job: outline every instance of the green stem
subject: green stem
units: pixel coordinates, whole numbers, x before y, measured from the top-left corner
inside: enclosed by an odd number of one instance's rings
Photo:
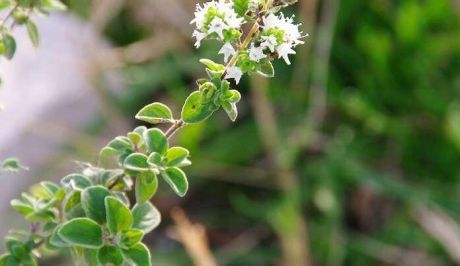
[[[11,17],[19,6],[19,3],[17,3],[7,14],[0,22],[0,28],[2,28],[10,17]]]

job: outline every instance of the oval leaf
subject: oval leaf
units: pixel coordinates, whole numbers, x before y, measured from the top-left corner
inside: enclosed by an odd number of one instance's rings
[[[146,144],[149,151],[150,152],[156,152],[162,155],[165,154],[169,147],[168,146],[168,141],[165,135],[161,130],[154,128],[155,129],[150,129],[144,132],[144,140]]]
[[[199,91],[195,91],[187,98],[182,110],[181,116],[183,121],[190,124],[202,122],[208,118],[213,114],[215,110],[212,106],[212,103],[202,104],[202,93]]]
[[[92,219],[101,224],[106,222],[105,198],[111,195],[110,191],[104,187],[100,186],[94,186],[84,189],[81,195],[81,204],[83,209],[88,217]]]
[[[115,246],[109,245],[107,245],[103,247],[98,251],[98,257],[99,263],[103,265],[103,266],[107,265],[111,265],[118,266],[122,265],[124,260],[121,252],[119,248]]]
[[[174,191],[175,193],[181,197],[185,196],[186,193],[188,189],[188,181],[185,173],[180,169],[176,167],[171,167],[166,169],[166,170],[162,172],[162,176],[171,187]]]
[[[153,197],[157,190],[158,186],[158,180],[156,175],[152,171],[148,171],[148,172],[141,173],[138,177],[136,181],[135,193],[136,195],[136,201],[139,203],[143,203],[149,200]]]
[[[39,34],[38,29],[36,25],[33,21],[29,19],[26,25],[29,37],[34,47],[38,47],[39,43]]]
[[[133,217],[133,228],[140,229],[146,234],[147,234],[157,227],[161,221],[161,215],[159,211],[149,202],[144,202],[146,203],[139,204],[134,207],[132,211]]]
[[[139,243],[142,239],[144,235],[144,233],[142,230],[136,229],[129,229],[131,230],[127,230],[122,233],[121,244],[123,248],[130,248]]]
[[[69,243],[73,245],[85,248],[94,249],[100,248],[103,244],[102,239],[102,228],[94,221],[90,219],[86,218],[76,218],[62,225],[58,232],[59,236],[64,240]]]
[[[161,103],[153,103],[146,106],[139,111],[136,115],[136,119],[150,123],[154,124],[161,123],[171,123],[174,121],[172,113],[168,106],[165,105]]]
[[[182,163],[189,155],[190,154],[188,150],[184,148],[180,147],[173,147],[169,149],[165,155],[165,157],[167,161],[167,166],[176,166]]]
[[[130,210],[118,199],[114,197],[110,196],[105,198],[105,203],[107,218],[107,226],[109,230],[112,234],[117,234],[123,230],[127,230],[131,228],[133,223],[133,218]]]
[[[151,257],[150,252],[147,247],[143,244],[139,243],[129,249],[123,250],[122,249],[122,253],[125,259],[136,266],[151,266]]]
[[[148,157],[146,155],[139,153],[133,153],[128,156],[124,161],[123,165],[126,169],[138,172],[149,171],[149,165],[147,161]]]

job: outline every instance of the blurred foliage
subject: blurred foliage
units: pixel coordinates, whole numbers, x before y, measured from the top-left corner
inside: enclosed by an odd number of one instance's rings
[[[312,259],[318,265],[387,265],[380,256],[392,256],[378,245],[382,244],[415,251],[444,265],[456,265],[441,244],[420,227],[415,213],[421,206],[439,208],[460,221],[460,107],[460,7],[452,0],[347,0],[340,3],[331,57],[327,87],[327,115],[319,131],[322,142],[316,149],[304,149],[292,163],[301,186],[302,210],[308,221]],[[186,127],[176,138],[178,144],[190,148],[194,163],[189,195],[179,202],[169,193],[161,191],[157,204],[166,221],[148,240],[153,247],[153,257],[162,265],[186,265],[191,262],[180,245],[166,238],[164,230],[170,222],[166,214],[171,206],[180,204],[193,219],[201,222],[207,227],[213,251],[221,262],[227,265],[270,265],[278,263],[281,255],[276,236],[278,230],[288,231],[294,221],[289,198],[284,197],[275,184],[276,172],[268,158],[260,137],[260,130],[252,113],[251,100],[251,84],[247,78],[242,85],[241,117],[232,125],[222,112],[207,123]],[[193,88],[193,79],[204,75],[198,62],[201,53],[208,55],[217,48],[209,43],[200,51],[187,50],[168,53],[152,62],[126,66],[123,71],[127,90],[110,96],[109,102],[134,123],[134,115],[143,105],[162,99],[176,107],[173,111],[177,114],[184,98]],[[276,112],[280,130],[286,136],[302,120],[311,104],[309,96],[310,85],[305,79],[318,68],[312,57],[297,57],[294,65],[305,66],[306,71],[299,80],[282,64],[276,64],[277,78],[270,82],[269,95]],[[106,36],[117,46],[127,45],[145,37],[149,31],[125,8],[111,22],[105,31]],[[225,246],[241,234],[247,234],[255,244],[249,251],[225,250]],[[81,1],[68,0],[68,5],[83,17],[88,17],[88,9],[82,8]],[[314,45],[317,31],[306,41]]]

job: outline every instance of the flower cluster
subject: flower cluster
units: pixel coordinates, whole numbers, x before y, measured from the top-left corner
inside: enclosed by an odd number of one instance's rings
[[[263,19],[263,24],[262,31],[260,34],[260,45],[261,49],[272,54],[276,51],[279,58],[283,58],[288,65],[290,65],[290,61],[288,56],[291,54],[295,54],[294,48],[299,45],[305,43],[301,39],[305,37],[299,29],[300,24],[294,24],[294,17],[287,18],[282,13],[278,16],[274,15],[275,14],[270,14]]]
[[[241,26],[244,22],[243,18],[238,16],[238,14],[234,11],[232,2],[228,2],[221,0],[217,2],[213,1],[206,3],[202,6],[198,5],[195,12],[195,17],[191,23],[196,25],[196,29],[193,34],[196,39],[195,47],[199,48],[203,39],[207,38],[215,38],[222,41],[235,41],[241,37]]]
[[[193,34],[197,41],[195,46],[199,47],[203,39],[216,39],[224,43],[218,53],[224,57],[224,62],[227,63],[224,79],[234,79],[238,84],[244,73],[258,73],[270,78],[275,74],[271,63],[274,59],[281,58],[289,65],[291,64],[289,56],[297,53],[293,50],[299,45],[304,43],[303,38],[307,36],[299,30],[300,24],[294,24],[294,16],[288,17],[281,13],[276,14],[276,11],[272,11],[263,6],[263,2],[254,0],[228,1],[220,0],[217,2],[213,0],[207,3],[202,6],[198,5],[195,14],[195,19],[191,22],[196,24],[196,29]],[[243,23],[253,23],[258,28],[251,36],[247,36],[248,42],[241,41],[242,32],[241,27]],[[242,5],[243,2],[247,4]]]

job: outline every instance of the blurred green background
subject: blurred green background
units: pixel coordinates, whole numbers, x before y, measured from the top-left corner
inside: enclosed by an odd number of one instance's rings
[[[304,32],[310,34],[290,66],[276,62],[276,78],[267,80],[254,76],[245,78],[238,88],[243,95],[238,121],[232,124],[221,111],[207,122],[185,128],[173,141],[190,149],[194,165],[189,170],[191,189],[185,199],[180,199],[167,189],[162,189],[153,200],[163,216],[162,226],[147,237],[155,265],[191,265],[195,260],[181,243],[170,238],[173,223],[170,214],[172,207],[180,206],[192,221],[204,225],[212,254],[220,265],[460,265],[460,91],[460,0],[301,0],[287,13],[296,14]],[[189,22],[193,16],[194,0],[67,0],[71,12],[94,27],[113,47],[96,69],[94,84],[101,107],[76,137],[69,140],[41,171],[32,171],[46,179],[60,172],[59,158],[96,162],[96,154],[107,139],[116,136],[114,129],[118,125],[127,130],[141,124],[132,117],[144,105],[154,101],[169,103],[178,114],[185,98],[194,88],[194,80],[206,75],[197,59],[204,57],[217,58],[218,44],[209,42],[197,51],[193,47]],[[114,75],[122,80],[122,89],[113,89],[107,77]],[[43,260],[43,265],[64,265],[62,258],[53,258]]]

